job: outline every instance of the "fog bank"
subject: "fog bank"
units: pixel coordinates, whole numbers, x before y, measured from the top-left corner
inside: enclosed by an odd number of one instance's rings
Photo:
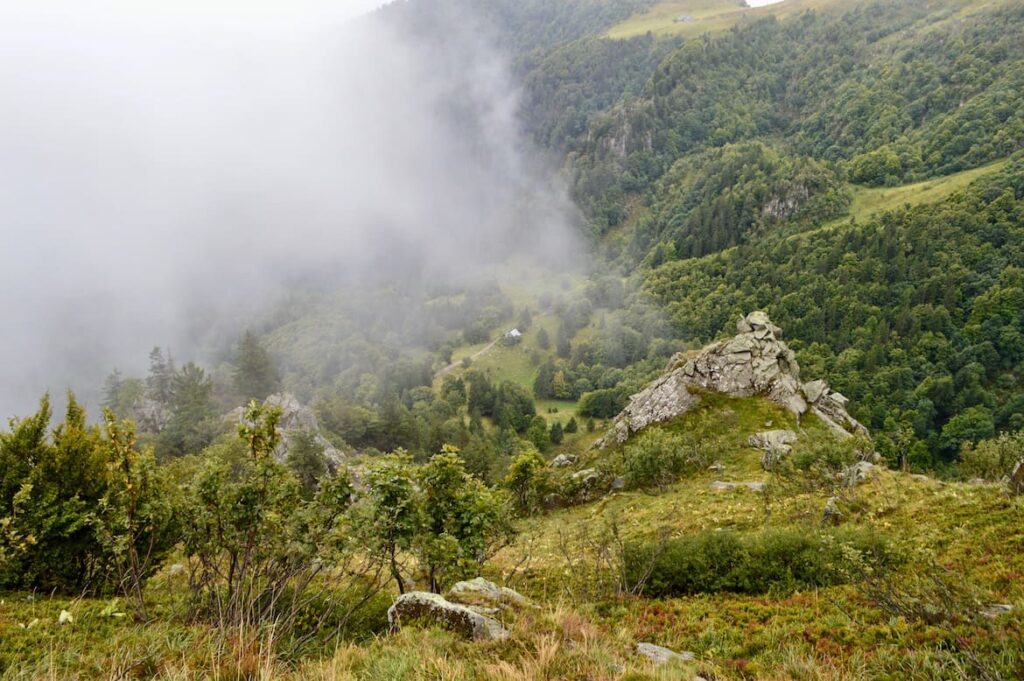
[[[378,2],[45,2],[9,0],[0,15],[0,263],[5,318],[0,336],[0,417],[28,411],[43,390],[93,389],[113,366],[137,371],[152,345],[170,345],[185,358],[213,337],[232,332],[289,286],[398,278],[460,276],[473,264],[514,252],[561,254],[576,252],[572,209],[552,170],[527,146],[516,118],[518,96],[504,57],[490,48],[489,26],[461,15],[440,42],[372,17],[351,18]]]

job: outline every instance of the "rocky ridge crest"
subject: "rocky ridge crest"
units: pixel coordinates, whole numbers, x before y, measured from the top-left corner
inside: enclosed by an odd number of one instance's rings
[[[598,447],[624,442],[633,434],[652,424],[681,416],[701,402],[699,390],[713,391],[736,397],[764,396],[800,417],[809,412],[813,413],[841,437],[867,433],[867,429],[846,411],[847,397],[831,390],[823,379],[801,383],[799,366],[794,353],[782,339],[782,330],[773,324],[765,312],[755,311],[738,320],[736,337],[708,345],[695,355],[680,353],[671,359],[665,374],[631,397],[628,405],[614,420],[610,432],[597,443]]]

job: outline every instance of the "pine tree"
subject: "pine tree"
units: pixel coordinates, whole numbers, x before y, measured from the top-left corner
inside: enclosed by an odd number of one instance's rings
[[[563,441],[563,428],[560,423],[556,421],[551,427],[549,437],[552,444],[557,445]]]
[[[543,350],[546,350],[550,348],[550,339],[548,334],[545,328],[541,327],[538,331],[536,340],[539,348]]]
[[[253,400],[263,400],[269,395],[278,391],[281,386],[281,378],[271,356],[252,332],[247,330],[240,342],[235,362],[235,387],[237,395],[244,403]]]
[[[147,395],[148,399],[152,400],[163,406],[170,405],[173,395],[173,380],[175,373],[174,363],[169,351],[165,359],[162,349],[157,346],[152,349],[149,355],[150,365],[150,371],[146,381]]]

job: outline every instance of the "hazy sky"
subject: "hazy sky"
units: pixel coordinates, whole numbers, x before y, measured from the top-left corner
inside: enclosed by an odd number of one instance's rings
[[[497,244],[572,249],[571,208],[549,170],[538,165],[520,133],[516,117],[518,94],[502,58],[489,47],[486,28],[463,16],[444,40],[444,51],[373,19],[345,20],[379,4],[376,0],[120,1],[5,0],[0,6],[0,285],[4,304],[0,346],[0,417],[26,412],[44,390],[92,389],[113,366],[137,371],[151,346],[171,344],[184,357],[207,335],[236,328],[285,286],[311,272],[357,277],[398,275],[415,260],[429,264],[433,277],[455,272]]]

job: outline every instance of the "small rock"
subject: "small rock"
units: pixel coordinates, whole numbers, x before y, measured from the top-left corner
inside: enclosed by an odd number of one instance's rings
[[[868,480],[876,474],[878,467],[870,462],[861,461],[850,466],[843,471],[842,476],[842,481],[845,486],[852,487],[860,484]]]
[[[765,488],[765,483],[757,481],[739,482],[726,482],[715,480],[710,485],[711,491],[729,491],[734,490],[740,487],[745,487],[756,492],[763,492]]]
[[[679,653],[667,648],[644,642],[636,644],[636,653],[642,655],[659,665],[664,664],[676,660],[686,662],[692,661],[696,658],[692,652],[686,651]]]
[[[1024,459],[1017,462],[1010,475],[1008,483],[1011,491],[1016,494],[1020,494],[1024,493]]]
[[[551,461],[550,465],[557,468],[570,466],[578,461],[575,455],[560,454]]]
[[[175,576],[184,572],[185,568],[183,564],[177,563],[171,565],[167,568],[167,572],[169,576]]]
[[[839,498],[835,496],[831,496],[826,502],[823,513],[823,522],[827,524],[837,524],[841,519],[843,515],[838,506]]]
[[[403,619],[406,622],[424,620],[438,625],[463,636],[476,640],[501,640],[507,638],[509,633],[501,624],[492,618],[481,614],[466,606],[450,602],[440,595],[427,592],[411,592],[399,596],[387,612],[389,625],[393,628],[401,628]]]
[[[989,619],[994,619],[1002,615],[1008,614],[1013,611],[1014,607],[1010,604],[990,604],[979,612],[980,615]]]
[[[591,485],[599,479],[600,475],[594,468],[587,468],[572,474],[571,478],[575,481],[585,486]]]
[[[913,480],[920,482],[929,482],[933,479],[926,475],[922,474],[911,474],[909,477]]]
[[[626,483],[624,476],[618,476],[614,478],[610,486],[610,491],[618,491],[624,489]]]
[[[708,467],[708,470],[718,473],[723,473],[727,468],[720,462],[716,462]]]

